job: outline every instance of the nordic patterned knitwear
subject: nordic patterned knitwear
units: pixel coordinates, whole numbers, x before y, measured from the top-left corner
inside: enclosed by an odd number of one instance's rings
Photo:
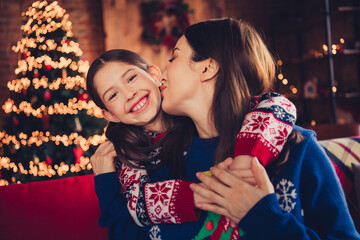
[[[159,183],[150,183],[140,184],[142,179],[146,179],[147,171],[140,169],[133,169],[123,165],[119,172],[119,177],[123,192],[128,202],[128,208],[131,215],[139,226],[147,226],[160,223],[180,223],[198,220],[198,214],[194,212],[193,197],[192,191],[188,191],[190,182],[178,180],[172,180]],[[234,157],[242,154],[256,156],[266,166],[274,160],[284,145],[288,136],[291,132],[296,118],[296,108],[292,103],[281,95],[276,93],[268,93],[254,99],[252,103],[253,108],[245,117],[245,121],[236,141]],[[215,234],[221,235],[226,224],[220,224]],[[231,236],[234,238],[234,234],[238,234],[239,230],[235,230]],[[265,148],[268,150],[256,150],[249,151],[254,148],[256,149]],[[248,127],[244,128],[246,122]],[[253,129],[253,133],[249,128]],[[191,202],[186,199],[191,199]]]

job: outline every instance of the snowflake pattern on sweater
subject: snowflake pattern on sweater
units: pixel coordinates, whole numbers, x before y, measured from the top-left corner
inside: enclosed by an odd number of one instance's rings
[[[282,178],[280,182],[276,184],[275,192],[279,202],[279,204],[283,212],[290,212],[295,208],[297,195],[296,190],[293,183],[290,181]]]

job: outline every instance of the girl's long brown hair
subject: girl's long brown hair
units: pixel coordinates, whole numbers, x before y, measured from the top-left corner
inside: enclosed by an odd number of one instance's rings
[[[216,19],[198,23],[190,26],[185,31],[185,36],[193,51],[193,56],[192,60],[196,62],[209,58],[216,60],[219,65],[219,69],[217,76],[212,106],[212,117],[216,128],[219,134],[219,144],[215,153],[215,163],[218,163],[233,155],[236,136],[240,130],[245,115],[249,110],[250,102],[253,96],[260,95],[271,90],[275,79],[275,62],[270,52],[266,46],[259,33],[249,24],[244,21],[226,18],[224,19]]]
[[[172,175],[179,177],[183,176],[184,149],[190,144],[191,139],[194,134],[195,128],[193,122],[188,117],[182,117],[172,116],[162,112],[162,118],[169,133],[154,144],[153,140],[143,127],[139,126],[129,125],[121,123],[109,122],[106,132],[106,137],[113,143],[120,161],[132,167],[139,168],[152,169],[162,165],[170,164]],[[89,95],[96,105],[102,109],[106,109],[94,86],[94,78],[96,74],[106,63],[115,61],[125,63],[136,66],[148,73],[149,68],[147,62],[141,57],[135,53],[124,49],[114,49],[104,53],[91,64],[87,74],[86,84]],[[161,147],[160,153],[153,158],[149,154],[159,148]],[[156,165],[150,164],[152,161],[160,159],[160,163]]]

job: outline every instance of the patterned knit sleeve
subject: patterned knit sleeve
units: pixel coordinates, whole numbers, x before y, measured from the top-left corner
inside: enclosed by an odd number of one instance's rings
[[[169,180],[155,183],[151,183],[146,170],[132,168],[124,164],[122,164],[119,170],[119,178],[121,187],[121,191],[127,200],[127,206],[130,214],[138,226],[148,226],[161,223],[179,223],[190,222],[199,220],[199,215],[195,211],[193,193],[189,186],[191,182],[180,180]]]
[[[282,150],[290,133],[291,133],[296,120],[296,108],[292,102],[280,94],[276,93],[267,93],[255,99],[254,106],[250,112],[246,114],[242,127],[237,137],[234,152],[234,157],[241,155],[249,155],[257,157],[264,166],[268,166],[279,154]]]

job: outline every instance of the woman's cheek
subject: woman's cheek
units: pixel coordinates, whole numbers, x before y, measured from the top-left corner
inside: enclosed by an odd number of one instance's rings
[[[171,99],[165,94],[163,98],[162,105],[161,104],[163,111],[164,111],[169,114],[175,114],[173,113],[172,104],[173,106]]]

